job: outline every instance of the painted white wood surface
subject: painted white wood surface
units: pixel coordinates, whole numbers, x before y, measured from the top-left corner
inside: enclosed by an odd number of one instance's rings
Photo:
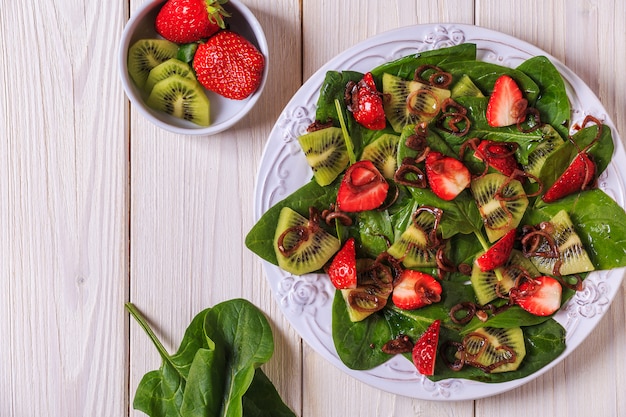
[[[416,23],[449,22],[472,23],[505,32],[543,48],[574,70],[599,96],[622,135],[626,132],[626,59],[625,4],[619,0],[530,1],[496,0],[455,1],[363,0],[244,0],[265,28],[271,55],[270,77],[258,106],[235,128],[213,137],[189,137],[167,133],[147,123],[127,101],[117,75],[117,48],[123,25],[142,0],[101,2],[61,0],[39,2],[0,0],[0,359],[0,416],[141,416],[130,404],[141,375],[160,365],[160,359],[141,330],[124,312],[123,303],[131,299],[146,315],[167,348],[174,351],[190,319],[201,309],[227,299],[243,296],[258,305],[270,318],[276,342],[274,358],[264,367],[285,400],[299,416],[436,416],[480,417],[541,415],[558,416],[626,416],[626,398],[622,393],[626,383],[624,286],[595,332],[573,354],[549,372],[519,389],[488,399],[448,403],[420,401],[381,392],[344,375],[304,344],[282,315],[266,284],[260,262],[244,248],[243,238],[252,225],[252,198],[258,164],[266,139],[281,110],[301,84],[324,63],[343,50],[377,33]]]

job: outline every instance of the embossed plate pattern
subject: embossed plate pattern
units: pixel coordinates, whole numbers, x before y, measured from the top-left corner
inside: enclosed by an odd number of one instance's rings
[[[312,175],[296,139],[315,118],[315,105],[325,73],[329,70],[353,70],[365,72],[383,63],[417,52],[465,43],[476,43],[478,50],[478,59],[514,68],[532,56],[543,55],[551,59],[563,76],[573,109],[572,125],[583,120],[588,113],[601,119],[612,128],[616,151],[611,164],[599,180],[601,188],[623,207],[625,203],[624,177],[617,167],[626,163],[623,145],[608,114],[598,99],[583,81],[562,64],[539,48],[504,34],[475,26],[455,24],[419,25],[402,28],[375,36],[343,52],[318,70],[298,91],[286,106],[270,134],[260,165],[255,193],[255,221],[272,206],[309,181]],[[264,269],[272,291],[285,315],[302,338],[316,351],[341,370],[370,385],[386,391],[419,399],[444,401],[476,399],[501,393],[522,385],[549,370],[575,349],[592,331],[607,310],[621,284],[624,273],[623,269],[590,273],[584,284],[584,290],[577,293],[555,317],[567,329],[567,349],[557,360],[530,376],[510,382],[489,384],[460,379],[451,379],[433,382],[419,374],[408,360],[399,356],[376,368],[366,371],[354,371],[347,368],[339,359],[334,348],[331,333],[331,305],[335,290],[325,275],[315,273],[296,278],[268,263],[264,263]]]

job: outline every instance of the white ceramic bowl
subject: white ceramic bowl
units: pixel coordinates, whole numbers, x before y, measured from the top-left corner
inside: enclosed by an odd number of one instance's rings
[[[144,117],[154,124],[166,130],[176,133],[190,135],[212,135],[228,129],[244,117],[256,103],[262,92],[267,78],[269,56],[267,42],[262,28],[258,21],[249,9],[238,0],[230,0],[223,6],[231,15],[226,21],[228,28],[242,35],[258,48],[265,57],[266,64],[261,84],[255,93],[243,100],[231,100],[209,91],[206,92],[210,101],[211,125],[207,127],[200,126],[192,123],[149,108],[144,101],[145,97],[129,76],[127,65],[128,48],[138,40],[146,38],[160,38],[155,29],[155,19],[165,0],[147,0],[144,4],[133,14],[124,29],[119,47],[118,66],[120,77],[126,94],[131,102]]]

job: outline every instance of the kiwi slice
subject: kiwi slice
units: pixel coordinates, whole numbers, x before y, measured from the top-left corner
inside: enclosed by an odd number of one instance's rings
[[[374,261],[370,259],[357,259],[357,265],[358,283],[356,289],[342,289],[341,292],[345,302],[350,320],[353,322],[361,321],[377,311],[385,307],[388,299],[393,290],[393,277],[389,267],[380,264],[377,268],[369,269]]]
[[[494,271],[482,271],[474,262],[470,278],[470,281],[475,292],[479,304],[485,305],[499,297],[508,295],[509,291],[513,287],[518,276],[526,273],[533,277],[539,276],[539,273],[532,262],[524,256],[522,252],[514,249],[508,262],[500,269],[502,278],[500,281]]]
[[[146,102],[148,106],[156,110],[164,112],[178,118],[190,121],[201,126],[208,126],[210,123],[210,105],[209,100],[204,90],[197,81],[186,78],[175,74],[160,81],[155,84]]]
[[[194,73],[188,64],[172,57],[171,59],[167,60],[153,68],[150,72],[144,86],[144,91],[149,94],[156,83],[175,74],[191,80],[196,80]]]
[[[429,237],[434,227],[434,217],[430,214],[426,212],[421,212],[416,216],[414,220],[393,244],[387,250],[388,254],[401,261],[404,266],[408,268],[436,266],[436,249],[434,249]]]
[[[300,275],[321,270],[322,268],[339,249],[341,245],[339,240],[318,226],[309,228],[309,220],[289,207],[283,207],[280,211],[273,243],[279,267],[288,272],[296,275]],[[288,253],[279,250],[280,240]]]
[[[550,258],[535,256],[530,258],[533,263],[539,271],[544,274],[554,275],[558,272],[561,275],[569,275],[593,271],[595,268],[588,255],[580,238],[574,229],[574,225],[566,210],[562,210],[553,216],[550,222],[553,226],[553,231],[551,234],[558,248],[560,256],[558,260],[561,262],[558,271],[553,271],[558,258]],[[550,252],[549,243],[545,242],[537,248],[537,252]]]
[[[451,96],[454,100],[459,97],[484,97],[484,96],[480,89],[476,86],[468,75],[464,74],[453,86],[451,89]]]
[[[524,171],[536,177],[540,177],[541,171],[548,157],[554,153],[564,142],[564,141],[558,132],[551,125],[546,125],[542,127],[542,139],[529,154],[527,164],[523,166]]]
[[[403,127],[409,124],[417,124],[423,122],[428,122],[434,118],[439,112],[441,103],[446,99],[450,97],[450,90],[440,88],[428,85],[415,80],[409,81],[385,72],[382,77],[383,94],[390,99],[384,101],[384,108],[385,114],[393,129],[398,133],[402,132]],[[413,111],[408,111],[409,104]]]
[[[314,177],[319,185],[325,186],[333,182],[341,172],[345,169],[349,162],[349,157],[344,137],[341,129],[337,127],[329,127],[324,129],[311,132],[303,135],[298,138],[299,143],[305,155],[307,161],[313,171]]]
[[[400,138],[399,136],[391,134],[384,134],[363,148],[361,159],[370,160],[386,179],[393,179],[395,173],[397,169],[397,151]]]
[[[509,178],[503,174],[494,172],[472,180],[470,187],[479,209],[485,228],[487,236],[490,242],[494,242],[511,230],[518,226],[529,203],[529,202],[522,184],[517,180]]]
[[[487,369],[491,373],[496,373],[512,371],[516,370],[526,355],[524,336],[520,327],[502,328],[483,327],[475,330],[465,336],[463,343],[465,347],[466,363],[473,366],[478,366],[483,369]]]
[[[178,50],[178,45],[167,40],[161,39],[142,39],[137,41],[129,48],[127,65],[129,74],[135,83],[139,88],[143,89],[150,72],[153,68],[171,58],[176,57]]]

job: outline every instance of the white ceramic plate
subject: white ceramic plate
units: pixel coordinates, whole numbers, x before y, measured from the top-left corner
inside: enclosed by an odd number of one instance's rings
[[[281,114],[271,133],[261,161],[255,195],[255,221],[272,206],[309,181],[312,173],[298,144],[297,138],[315,118],[315,106],[325,74],[328,70],[353,70],[365,72],[383,63],[412,53],[465,43],[476,43],[478,50],[478,59],[511,67],[515,67],[532,56],[543,55],[551,59],[564,78],[573,109],[572,124],[580,123],[588,113],[604,121],[612,129],[616,150],[610,166],[600,179],[600,187],[624,207],[625,197],[624,175],[615,167],[626,165],[626,158],[621,141],[605,109],[591,90],[565,66],[538,48],[507,35],[475,26],[452,24],[418,25],[387,32],[369,39],[345,51],[318,70],[297,92]],[[266,262],[264,268],[272,290],[286,316],[303,339],[316,351],[340,369],[361,381],[386,391],[419,399],[446,401],[476,399],[501,393],[522,385],[550,369],[572,352],[592,331],[608,309],[623,279],[624,269],[591,273],[584,282],[584,290],[577,293],[555,317],[567,330],[567,349],[560,357],[539,371],[525,378],[503,383],[482,383],[460,379],[449,379],[434,383],[416,372],[414,365],[400,355],[369,371],[354,371],[347,368],[338,357],[331,337],[331,307],[335,289],[325,275],[311,274],[300,277],[293,276]]]

